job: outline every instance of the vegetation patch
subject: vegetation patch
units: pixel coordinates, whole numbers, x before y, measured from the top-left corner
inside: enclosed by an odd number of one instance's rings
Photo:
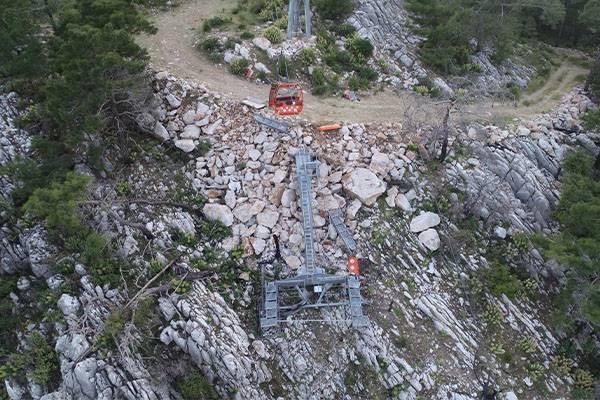
[[[217,400],[220,398],[209,381],[199,372],[194,369],[185,376],[179,380],[176,384],[177,389],[184,400]]]
[[[213,17],[208,19],[203,22],[202,28],[203,32],[209,32],[213,29],[222,27],[230,23],[231,23],[231,19],[229,19],[223,18],[219,16],[215,16]]]

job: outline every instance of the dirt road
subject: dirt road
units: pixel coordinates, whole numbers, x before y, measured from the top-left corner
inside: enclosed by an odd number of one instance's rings
[[[189,0],[171,11],[163,12],[152,18],[158,30],[156,35],[139,37],[140,44],[146,47],[151,57],[151,66],[157,70],[166,70],[179,77],[193,79],[203,83],[209,88],[232,98],[240,100],[250,96],[267,99],[269,87],[244,80],[229,73],[225,67],[215,65],[192,46],[203,20],[231,9],[236,5],[236,0]],[[408,114],[416,121],[430,122],[441,119],[445,105],[438,100],[404,91],[396,93],[390,90],[363,97],[361,102],[355,103],[339,98],[323,98],[305,94],[305,110],[301,116],[310,121],[392,122],[405,120]],[[571,87],[576,84],[575,78],[587,72],[582,68],[565,61],[550,77],[543,87],[525,98],[525,104],[515,108],[513,104],[485,101],[461,107],[461,116],[466,119],[493,120],[515,118],[524,118],[550,110]]]

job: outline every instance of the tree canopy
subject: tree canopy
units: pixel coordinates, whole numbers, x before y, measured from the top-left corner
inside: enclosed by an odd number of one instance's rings
[[[407,7],[417,25],[416,30],[427,39],[422,46],[421,55],[424,62],[441,72],[447,74],[456,74],[464,70],[464,65],[468,64],[470,55],[483,49],[494,50],[493,60],[498,63],[510,56],[518,42],[533,39],[540,39],[553,45],[574,46],[585,48],[593,47],[598,41],[600,32],[600,0],[549,0],[545,1],[523,0],[407,0]]]

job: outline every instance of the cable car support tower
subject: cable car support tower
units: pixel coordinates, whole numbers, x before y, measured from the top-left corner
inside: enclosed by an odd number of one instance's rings
[[[300,31],[300,0],[290,0],[288,8],[288,15],[287,36],[287,40],[292,39],[293,36]],[[310,0],[303,0],[304,7],[305,25],[305,29],[304,34],[306,38],[310,38],[311,34],[311,25],[312,15],[310,7]]]
[[[323,268],[317,265],[315,252],[312,203],[311,194],[311,179],[318,166],[318,161],[314,160],[311,153],[305,149],[300,149],[295,156],[297,183],[297,191],[302,212],[304,247],[304,264],[298,270],[296,276],[280,280],[265,280],[265,270],[262,271],[262,293],[261,304],[259,312],[260,326],[263,331],[267,329],[277,327],[280,323],[288,321],[289,317],[303,310],[333,307],[346,307],[346,317],[345,321],[355,328],[365,327],[368,322],[362,311],[363,300],[360,294],[360,282],[358,274],[358,265],[345,275],[335,275],[327,274]],[[328,322],[319,318],[310,318],[303,321],[321,321]],[[351,257],[354,263],[357,258]]]

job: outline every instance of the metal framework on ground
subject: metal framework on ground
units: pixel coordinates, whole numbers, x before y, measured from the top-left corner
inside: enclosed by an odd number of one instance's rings
[[[363,299],[360,293],[360,281],[358,276],[353,274],[341,275],[335,275],[327,274],[323,268],[317,265],[314,244],[313,213],[311,195],[311,179],[318,166],[318,161],[314,160],[311,153],[305,149],[300,149],[295,156],[297,181],[297,186],[302,214],[304,245],[304,264],[298,270],[296,276],[279,280],[273,279],[267,280],[262,270],[262,299],[259,312],[260,326],[263,331],[272,328],[278,327],[280,323],[291,320],[291,316],[303,310],[318,309],[332,307],[346,307],[347,317],[343,321],[350,323],[355,329],[366,326],[368,321],[362,310]],[[333,213],[330,219],[340,234],[347,247],[352,250],[356,248],[356,244],[348,231],[341,218],[341,213]],[[301,321],[317,321],[330,322],[317,317],[304,319]]]

